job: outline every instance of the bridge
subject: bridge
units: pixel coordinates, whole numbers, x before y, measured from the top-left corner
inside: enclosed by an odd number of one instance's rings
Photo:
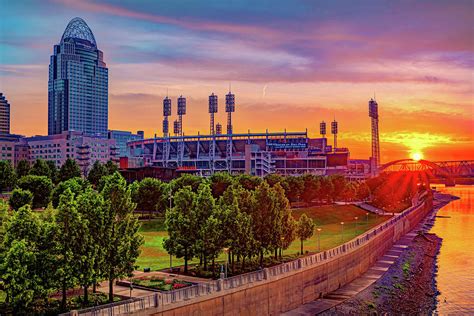
[[[379,172],[425,172],[432,183],[444,183],[452,186],[456,184],[474,184],[474,160],[446,161],[434,161],[422,160],[416,161],[412,159],[400,159],[402,160],[397,160],[384,164],[379,167]]]

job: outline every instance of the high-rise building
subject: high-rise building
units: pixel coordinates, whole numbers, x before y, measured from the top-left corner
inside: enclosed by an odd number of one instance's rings
[[[0,134],[9,134],[10,132],[10,105],[4,95],[0,91]]]
[[[78,131],[88,135],[103,137],[107,137],[108,125],[108,70],[103,60],[103,53],[97,47],[96,41],[92,32],[83,19],[76,17],[70,21],[65,30],[59,44],[54,46],[53,54],[50,59],[48,89],[48,135],[60,134],[65,131]]]
[[[108,138],[111,139],[115,140],[115,144],[118,150],[118,152],[117,153],[119,157],[130,157],[129,151],[127,146],[127,142],[135,140],[143,140],[144,138],[144,133],[143,131],[139,131],[135,134],[129,131],[111,130],[109,130],[108,134]]]

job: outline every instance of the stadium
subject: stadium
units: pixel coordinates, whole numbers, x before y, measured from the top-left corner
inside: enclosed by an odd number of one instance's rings
[[[174,121],[174,136],[170,135],[168,119],[171,114],[171,99],[167,97],[163,100],[163,137],[157,137],[141,140],[131,141],[127,143],[130,156],[125,163],[127,168],[149,166],[176,168],[176,171],[191,173],[203,176],[208,176],[216,172],[226,171],[232,174],[246,173],[259,176],[264,176],[271,173],[277,173],[287,175],[296,175],[306,173],[319,175],[346,174],[349,158],[349,149],[337,147],[337,132],[338,126],[336,121],[331,122],[331,133],[334,137],[334,146],[329,145],[326,136],[326,123],[321,121],[320,128],[321,138],[310,138],[307,131],[299,132],[287,132],[243,133],[233,133],[232,114],[235,110],[235,96],[230,92],[226,95],[227,133],[223,135],[221,124],[214,125],[214,113],[217,113],[217,96],[213,94],[209,97],[210,131],[209,135],[183,135],[183,117],[186,113],[186,99],[182,96],[178,98],[178,120]]]

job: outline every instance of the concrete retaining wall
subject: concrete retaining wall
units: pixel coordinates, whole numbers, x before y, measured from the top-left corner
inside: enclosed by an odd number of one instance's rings
[[[431,210],[432,204],[429,199],[417,208],[402,216],[397,216],[388,222],[381,225],[366,242],[359,244],[357,239],[351,241],[353,246],[348,246],[347,250],[329,259],[314,265],[304,266],[297,270],[275,276],[269,275],[266,280],[214,293],[195,299],[153,309],[143,310],[137,314],[142,315],[176,316],[185,315],[275,315],[296,308],[302,304],[312,301],[350,282],[364,273],[402,236],[413,229],[420,220]]]

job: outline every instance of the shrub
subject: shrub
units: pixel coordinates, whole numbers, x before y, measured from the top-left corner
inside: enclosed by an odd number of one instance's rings
[[[21,207],[27,204],[31,206],[33,202],[33,194],[28,190],[24,190],[20,188],[18,188],[13,191],[9,200],[9,203],[12,209],[17,210]]]
[[[33,195],[33,208],[46,207],[49,202],[51,193],[53,186],[51,179],[45,176],[28,175],[20,179],[18,183],[18,187],[24,190],[29,190]]]

